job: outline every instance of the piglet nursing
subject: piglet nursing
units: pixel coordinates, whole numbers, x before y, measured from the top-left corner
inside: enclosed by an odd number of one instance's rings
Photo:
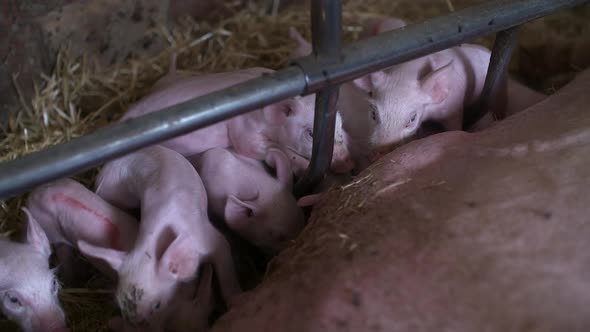
[[[116,298],[125,320],[136,327],[151,331],[162,331],[177,310],[174,303],[193,294],[184,291],[184,286],[194,282],[200,266],[205,263],[213,264],[223,297],[226,302],[241,289],[237,282],[232,259],[227,241],[211,224],[207,215],[207,197],[201,179],[191,164],[179,153],[161,146],[152,146],[107,163],[102,169],[97,179],[97,194],[109,202],[123,208],[140,208],[141,216],[137,238],[133,247],[129,252],[92,245],[86,242],[79,242],[79,248],[84,254],[104,260],[118,273],[119,279]]]
[[[314,96],[291,98],[249,113],[229,119],[167,141],[161,144],[186,156],[194,155],[215,147],[224,148],[232,147],[238,153],[261,160],[265,157],[269,148],[277,148],[289,155],[294,173],[300,174],[305,170],[311,157],[313,129]],[[170,73],[157,82],[149,95],[145,97],[131,107],[122,120],[136,117],[198,97],[272,72],[272,70],[263,68],[253,68],[221,73],[200,75],[180,75],[175,72],[173,60]],[[345,172],[351,170],[353,166],[340,131],[336,132],[333,162],[333,168],[337,171]]]
[[[486,79],[491,52],[482,46],[465,44],[447,49],[384,69],[357,79],[351,83],[343,84],[341,88],[338,110],[342,116],[342,125],[347,146],[359,171],[364,168],[384,154],[398,146],[416,138],[423,137],[427,133],[462,129],[464,110],[475,103],[480,96]],[[502,118],[523,109],[540,101],[546,97],[512,80],[500,82],[499,95],[493,96],[491,108],[497,118]],[[396,18],[389,18],[374,22],[367,28],[369,36],[401,28],[406,25],[404,21]],[[307,55],[311,50],[310,44],[293,29],[289,32],[298,45],[291,57]],[[491,118],[478,125],[476,129],[480,129],[491,124]]]
[[[462,130],[463,114],[465,107],[474,103],[480,95],[484,85],[491,52],[485,48],[477,45],[465,44],[425,56],[364,76],[343,87],[342,112],[344,129],[349,138],[349,147],[362,168],[375,160],[382,154],[414,138],[424,122],[428,121],[438,123],[445,130]],[[399,25],[380,24],[374,33],[379,33],[399,27]],[[503,110],[504,106],[502,97],[495,106],[495,110]],[[504,97],[505,86],[501,93]]]
[[[259,287],[240,298],[229,313],[216,322],[213,332],[317,332],[368,331],[418,332],[446,331],[461,332],[484,331],[523,332],[590,331],[590,221],[588,217],[590,174],[588,163],[590,152],[590,69],[565,88],[538,104],[481,132],[448,132],[412,142],[392,152],[358,176],[359,180],[345,189],[330,191],[312,213],[312,224],[293,246],[278,256],[271,272]]]
[[[474,102],[482,90],[491,53],[485,48],[474,45],[463,45],[400,64],[384,70],[372,73],[342,86],[338,106],[338,110],[342,116],[342,125],[349,150],[357,166],[362,169],[375,160],[382,154],[411,139],[415,136],[423,122],[427,120],[440,123],[445,130],[461,130],[464,106]],[[388,19],[374,23],[369,30],[374,34],[403,27],[405,22],[398,19]],[[291,36],[298,44],[294,57],[311,50],[308,42],[292,29]]]
[[[65,316],[58,299],[59,283],[49,266],[48,262],[51,251],[50,245],[42,228],[27,213],[28,221],[26,240],[24,243],[16,243],[4,238],[0,238],[0,297],[2,313],[9,319],[16,322],[24,332],[67,332],[65,321]]]
[[[266,155],[266,162],[275,169],[276,175],[272,176],[265,168],[263,162],[239,155],[232,151],[218,148],[209,150],[200,155],[189,158],[201,176],[208,195],[209,205],[213,214],[224,221],[231,229],[268,254],[273,254],[284,248],[301,230],[304,224],[304,217],[292,193],[293,177],[288,157],[278,149],[269,149]]]

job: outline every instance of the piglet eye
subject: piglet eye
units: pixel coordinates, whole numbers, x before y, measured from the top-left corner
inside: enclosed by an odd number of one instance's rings
[[[406,126],[406,127],[410,127],[411,126],[415,123],[417,117],[417,113],[415,112],[414,111],[411,115],[411,116]]]
[[[313,136],[313,130],[309,128],[305,130],[307,131],[306,132],[308,136],[312,138]]]
[[[379,123],[380,121],[380,120],[376,105],[370,104],[370,106],[371,116],[374,122]]]
[[[284,107],[285,109],[285,113],[286,117],[288,117],[292,115],[292,108],[289,106],[285,105]]]
[[[246,212],[246,216],[249,218],[253,216],[253,210],[251,209],[247,209]]]
[[[19,310],[23,307],[21,301],[18,296],[14,294],[11,292],[7,292],[4,296],[4,307],[13,310]]]
[[[154,309],[157,310],[160,308],[161,304],[161,302],[157,302],[154,306]]]
[[[52,292],[53,294],[57,294],[59,286],[58,282],[55,278],[52,283]]]

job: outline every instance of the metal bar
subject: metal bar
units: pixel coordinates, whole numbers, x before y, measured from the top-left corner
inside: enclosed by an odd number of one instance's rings
[[[300,197],[310,192],[323,178],[330,165],[332,157],[335,127],[336,109],[336,104],[338,99],[339,87],[328,87],[316,94],[313,141],[312,156],[308,168],[302,178],[296,184],[294,190],[294,196]]]
[[[490,60],[485,83],[480,96],[477,102],[465,112],[464,119],[463,128],[468,129],[476,123],[488,112],[495,109],[502,111],[498,107],[503,109],[505,105],[499,105],[497,102],[505,100],[505,96],[499,95],[501,87],[505,86],[505,80],[511,57],[517,43],[517,34],[520,27],[516,26],[500,32],[497,34]]]
[[[339,90],[339,86],[331,86],[319,91],[316,95],[315,106],[313,140],[312,154],[309,166],[304,175],[295,186],[295,195],[299,197],[308,192],[321,181],[330,165],[333,153],[333,149],[336,115],[337,111],[336,107]],[[322,57],[338,63],[342,45],[341,23],[342,19],[342,9],[340,0],[312,0],[311,8],[312,46],[313,50],[312,55],[316,58]]]
[[[352,44],[343,49],[340,62],[332,63],[319,58],[314,61],[310,57],[299,62],[300,69],[292,67],[280,70],[270,75],[243,83],[225,90],[202,96],[178,105],[100,130],[92,134],[10,161],[0,163],[0,199],[22,193],[41,183],[72,175],[137,149],[169,139],[283,99],[305,93],[309,94],[330,85],[335,85],[357,78],[366,74],[471,40],[479,36],[507,29],[558,10],[589,2],[590,0],[499,0],[486,3],[388,33],[384,33]]]
[[[45,182],[74,174],[99,165],[105,161],[110,160],[139,149],[192,131],[196,128],[204,127],[223,120],[261,107],[288,97],[300,94],[304,88],[304,76],[298,68],[292,67],[239,84],[168,108],[164,111],[155,112],[101,129],[93,133],[8,162],[0,163],[0,198],[4,198],[24,192]]]
[[[307,85],[306,94],[313,93],[328,85],[344,83],[369,73],[376,71],[454,46],[475,39],[480,36],[505,30],[551,13],[558,10],[589,2],[589,0],[499,0],[486,2],[480,5],[467,8],[453,13],[428,20],[419,24],[408,25],[402,29],[398,29],[355,42],[343,48],[341,62],[333,63],[310,57],[300,58],[296,62],[306,74]]]

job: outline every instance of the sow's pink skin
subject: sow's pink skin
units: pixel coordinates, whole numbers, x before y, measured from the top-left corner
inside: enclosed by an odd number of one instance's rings
[[[259,248],[267,254],[275,254],[286,246],[302,229],[304,225],[304,216],[292,194],[293,178],[288,158],[284,153],[277,149],[269,149],[265,158],[268,165],[275,169],[275,177],[269,173],[261,161],[242,156],[232,151],[226,149],[216,148],[207,151],[199,155],[189,158],[201,176],[207,192],[210,208],[213,214],[224,220],[228,227],[245,239]]]
[[[462,130],[463,111],[466,106],[474,103],[479,96],[484,85],[490,53],[486,48],[466,44],[423,57],[365,76],[342,88],[346,101],[341,109],[344,129],[350,139],[349,148],[361,168],[376,160],[380,156],[396,147],[413,139],[424,121],[433,121],[440,124],[446,130]]]
[[[239,153],[249,157],[261,160],[265,157],[267,150],[272,147],[280,149],[289,155],[295,174],[299,175],[306,169],[311,157],[313,128],[314,96],[307,96],[288,99],[256,111],[250,112],[167,141],[161,144],[186,156],[194,155],[216,147],[225,148],[232,147]],[[273,70],[262,68],[253,68],[222,73],[199,75],[181,75],[175,71],[175,61],[173,56],[170,72],[156,83],[149,94],[131,107],[121,120],[133,118],[201,96],[271,72]],[[346,172],[352,169],[353,165],[341,133],[336,134],[332,165],[333,171]]]
[[[79,242],[80,251],[86,255],[104,260],[118,273],[119,279],[116,297],[124,319],[135,327],[150,331],[160,331],[175,312],[175,301],[188,295],[183,286],[194,282],[199,268],[204,263],[213,263],[224,300],[228,303],[231,297],[240,291],[236,278],[230,249],[226,240],[211,224],[207,215],[207,196],[201,180],[192,165],[179,153],[161,146],[152,146],[107,163],[98,176],[96,193],[108,202],[125,209],[140,208],[141,216],[137,238],[133,247],[129,252],[96,246],[84,241]]]
[[[28,221],[26,241],[22,243],[13,242],[5,238],[0,238],[0,309],[7,318],[17,323],[24,332],[67,332],[64,313],[60,306],[58,298],[59,284],[53,272],[50,268],[48,262],[51,251],[49,242],[42,228],[27,213]]]

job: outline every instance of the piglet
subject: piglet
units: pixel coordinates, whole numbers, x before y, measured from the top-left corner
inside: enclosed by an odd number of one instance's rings
[[[415,138],[423,123],[427,121],[439,124],[445,130],[462,130],[463,111],[466,106],[474,103],[483,89],[490,57],[490,51],[482,46],[463,44],[463,45],[418,58],[362,77],[343,87],[342,113],[344,130],[348,136],[348,144],[361,169],[378,158],[382,154],[390,151],[397,146]],[[393,17],[376,24],[372,34],[377,34],[403,27],[404,22]],[[498,111],[504,105],[499,101],[494,107]],[[505,86],[502,82],[500,95],[504,96]]]
[[[491,53],[487,48],[477,45],[463,44],[458,46],[415,59],[365,76],[343,86],[340,110],[343,118],[343,127],[349,149],[357,164],[358,169],[362,169],[385,153],[404,143],[424,135],[423,127],[438,128],[442,131],[462,129],[464,110],[473,105],[479,98],[485,82]],[[536,103],[545,97],[509,79],[505,79],[500,82],[496,95],[492,96],[490,108],[496,118],[501,119]],[[372,31],[376,34],[404,27],[404,22],[393,17],[377,23]],[[490,121],[492,116],[488,115],[488,119],[483,121]]]
[[[217,148],[189,158],[201,176],[207,192],[209,204],[212,213],[217,217],[224,220],[228,227],[267,254],[274,254],[285,247],[301,230],[304,224],[304,217],[292,193],[293,176],[288,158],[283,152],[277,149],[269,149],[265,158],[267,164],[275,169],[276,176],[272,176],[265,168],[263,162],[246,157],[226,149]]]
[[[210,223],[207,213],[207,196],[201,179],[191,164],[181,154],[161,146],[152,146],[107,163],[98,175],[96,193],[107,201],[122,208],[140,208],[141,220],[135,245],[129,252],[96,246],[84,241],[79,242],[78,247],[86,255],[104,260],[118,273],[119,279],[116,297],[124,319],[132,325],[151,331],[161,331],[177,309],[174,304],[178,296],[183,297],[183,285],[194,282],[200,265],[208,262],[214,265],[223,298],[227,303],[240,289],[236,279],[231,253],[227,241]]]
[[[161,144],[186,156],[194,155],[216,147],[225,148],[232,147],[240,154],[261,160],[265,157],[267,150],[272,147],[281,149],[289,155],[294,172],[299,175],[305,171],[311,157],[313,129],[314,95],[287,99],[252,112],[240,115],[167,141]],[[182,103],[194,98],[273,72],[272,70],[263,68],[253,68],[213,74],[183,75],[176,74],[173,56],[170,72],[156,83],[150,94],[134,104],[122,118],[122,121],[156,111],[163,108]],[[336,135],[332,165],[335,171],[346,172],[354,167],[340,130]]]
[[[354,159],[358,169],[362,169],[382,155],[397,146],[415,138],[423,122],[428,121],[439,123],[445,130],[458,130],[462,129],[463,107],[473,103],[479,96],[484,84],[491,52],[482,46],[464,44],[460,46],[415,59],[362,77],[349,84],[342,84],[339,102],[339,111],[342,116],[342,124],[349,150]],[[376,34],[404,27],[406,22],[392,18],[373,23],[370,32]],[[307,42],[295,31],[291,31],[291,35],[299,44]],[[297,49],[305,49],[300,45]]]
[[[58,299],[59,283],[49,266],[48,262],[51,252],[50,244],[42,228],[28,214],[28,223],[25,243],[17,243],[4,238],[0,238],[0,283],[1,311],[9,319],[16,322],[24,332],[65,332],[69,331],[66,327],[65,316]]]
[[[50,242],[58,248],[58,258],[63,266],[67,269],[76,269],[68,259],[69,253],[63,246],[77,249],[78,241],[84,241],[100,247],[124,251],[132,250],[137,234],[138,224],[136,219],[105,201],[100,197],[76,181],[68,178],[64,178],[35,188],[30,194],[26,203],[26,210],[29,214],[29,218],[37,221],[44,230]],[[107,266],[98,262],[94,262],[101,270],[112,277],[116,277],[115,273]]]

